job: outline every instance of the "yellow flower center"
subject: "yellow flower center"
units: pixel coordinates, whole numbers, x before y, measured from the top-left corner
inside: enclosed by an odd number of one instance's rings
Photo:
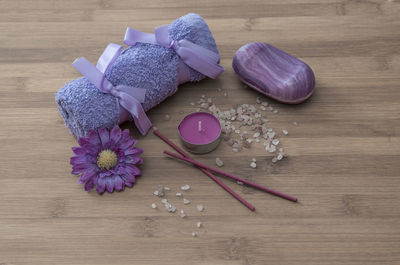
[[[97,160],[97,164],[100,168],[108,170],[116,166],[118,161],[117,154],[114,152],[108,149],[101,151],[98,155]]]

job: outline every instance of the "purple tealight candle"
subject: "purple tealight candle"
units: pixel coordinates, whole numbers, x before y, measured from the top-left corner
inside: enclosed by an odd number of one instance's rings
[[[178,127],[179,134],[182,141],[184,145],[190,152],[195,153],[201,154],[210,152],[215,149],[218,145],[220,141],[221,137],[221,126],[218,119],[210,113],[202,112],[196,112],[188,115],[182,120]]]

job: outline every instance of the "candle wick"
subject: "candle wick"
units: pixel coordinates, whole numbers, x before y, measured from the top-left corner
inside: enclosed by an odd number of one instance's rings
[[[202,130],[202,123],[200,120],[198,123],[198,131],[201,132]]]

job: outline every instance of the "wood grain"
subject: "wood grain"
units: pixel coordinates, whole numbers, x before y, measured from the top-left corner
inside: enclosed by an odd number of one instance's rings
[[[213,1],[209,0],[166,1],[108,0],[0,0],[0,265],[42,264],[141,264],[223,264],[392,265],[400,264],[400,104],[400,1],[288,0]],[[150,118],[163,134],[178,143],[176,126],[184,115],[195,110],[189,103],[204,94],[215,99],[217,105],[225,109],[240,103],[254,103],[258,94],[242,86],[231,69],[231,60],[236,50],[249,41],[266,41],[306,61],[314,69],[317,80],[316,93],[305,103],[294,107],[271,102],[280,112],[270,116],[272,128],[287,128],[289,136],[279,138],[290,157],[274,165],[262,148],[255,146],[239,154],[233,153],[225,143],[208,156],[196,156],[200,162],[213,165],[216,157],[221,157],[225,163],[224,170],[297,197],[301,202],[295,204],[226,180],[227,184],[256,206],[256,212],[250,212],[195,168],[167,158],[161,152],[168,147],[152,134],[142,138],[130,124],[125,124],[139,140],[139,146],[145,149],[143,175],[133,189],[118,193],[98,195],[94,192],[86,193],[70,173],[71,147],[77,144],[65,127],[54,102],[54,95],[60,86],[80,75],[69,65],[75,57],[84,56],[94,62],[109,42],[121,43],[125,27],[130,26],[146,32],[154,28],[189,12],[197,12],[206,19],[217,41],[226,71],[220,78],[182,86],[179,92],[149,113]],[[151,194],[158,184],[166,184],[175,192],[185,183],[193,186],[187,197],[193,202],[184,207],[174,195],[168,197],[187,212],[188,217],[184,219],[150,207],[151,203],[159,201]],[[248,165],[252,157],[257,157],[258,167],[254,171]],[[202,214],[194,209],[198,202],[206,207]],[[205,225],[199,231],[194,227],[199,220]],[[166,112],[172,117],[169,122],[162,121]],[[191,231],[198,231],[198,238],[191,237]],[[221,95],[225,90],[228,94],[227,99]]]

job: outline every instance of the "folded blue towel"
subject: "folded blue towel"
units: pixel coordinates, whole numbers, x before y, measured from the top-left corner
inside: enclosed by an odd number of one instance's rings
[[[145,100],[142,104],[144,110],[147,111],[157,105],[171,95],[175,93],[179,84],[188,81],[199,81],[206,76],[189,67],[190,80],[180,80],[178,73],[182,63],[179,57],[174,50],[156,44],[142,43],[138,43],[124,50],[114,63],[105,73],[106,78],[115,86],[124,85],[146,89]],[[61,114],[71,133],[76,137],[85,136],[88,130],[100,127],[111,128],[115,125],[132,119],[129,115],[121,115],[122,110],[116,98],[110,94],[103,93],[83,76],[68,83],[56,93],[56,101]],[[185,39],[210,50],[218,54],[216,43],[204,19],[199,15],[191,13],[175,20],[168,28],[169,35],[176,41]]]

